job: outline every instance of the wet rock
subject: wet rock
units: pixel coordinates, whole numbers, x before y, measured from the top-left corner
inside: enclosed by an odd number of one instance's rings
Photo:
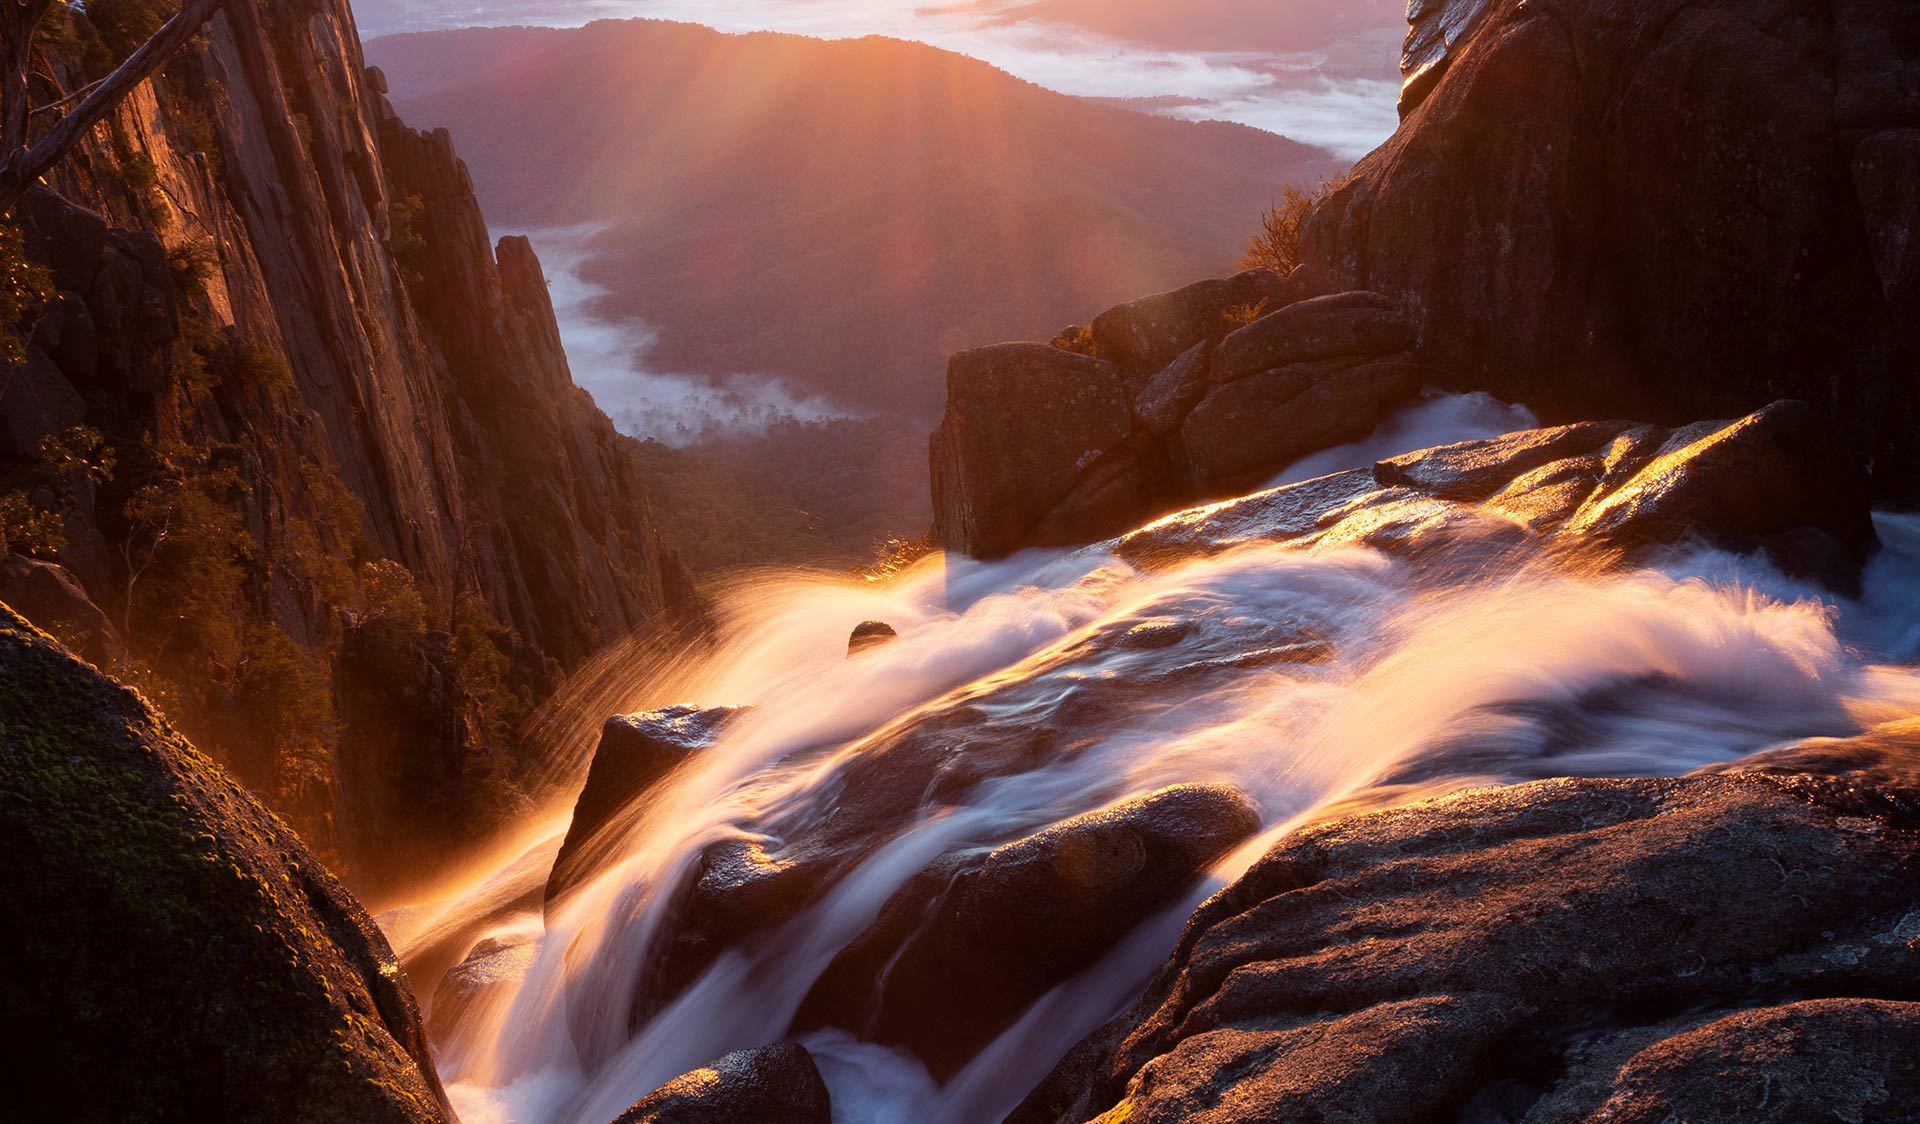
[[[1339,358],[1297,363],[1261,372],[1222,386],[1214,386],[1185,419],[1180,434],[1186,450],[1193,493],[1200,496],[1222,495],[1257,483],[1303,455],[1365,437],[1391,412],[1418,394],[1422,374],[1405,354],[1371,359]]]
[[[861,623],[855,627],[850,637],[848,647],[848,657],[874,648],[884,646],[898,639],[898,633],[891,625],[883,621],[874,620]]]
[[[124,655],[124,642],[106,614],[89,598],[78,580],[65,568],[53,563],[11,554],[0,562],[0,600],[43,630],[62,638],[82,657],[99,666],[109,667]]]
[[[433,992],[428,1020],[437,1041],[444,1045],[462,1024],[486,1002],[510,994],[525,978],[537,955],[537,943],[530,937],[515,938],[486,938],[475,946],[462,961],[446,972]]]
[[[1010,1120],[1086,1122],[1116,1107],[1135,1122],[1267,1120],[1273,1117],[1416,1121],[1454,1117],[1463,1102],[1497,1103],[1517,1096],[1530,1122],[1636,1119],[1731,1120],[1760,1107],[1760,1072],[1773,1072],[1790,1105],[1822,1090],[1877,1112],[1868,1090],[1912,1088],[1912,972],[1920,966],[1920,925],[1912,889],[1920,864],[1920,789],[1884,787],[1891,773],[1786,775],[1772,769],[1663,780],[1557,780],[1470,792],[1395,810],[1332,820],[1294,834],[1195,914],[1168,966],[1134,1007],[1080,1045]],[[1878,757],[1920,758],[1920,739],[1909,726],[1871,735]],[[1809,993],[1851,997],[1829,1010],[1795,1003]],[[1785,1042],[1806,1043],[1805,1060],[1787,1061]]]
[[[106,1120],[273,1120],[299,1124],[426,1124],[454,1119],[436,1077],[411,990],[387,942],[358,904],[284,825],[148,709],[137,694],[104,678],[0,608],[0,852],[0,891],[16,916],[34,919],[0,937],[0,983],[11,1034],[9,1112],[23,1119],[91,1118]]]
[[[1109,309],[1094,320],[1091,329],[1099,356],[1117,364],[1138,384],[1196,345],[1220,341],[1242,322],[1231,314],[1270,313],[1314,295],[1304,276],[1297,280],[1266,269],[1254,269],[1226,279],[1207,279],[1167,293],[1157,294]]]
[[[598,835],[671,772],[713,744],[726,725],[744,712],[745,708],[702,708],[681,704],[660,710],[610,718],[605,726],[548,882],[544,898],[548,911],[568,891],[591,874],[600,855],[591,846]]]
[[[1225,337],[1214,351],[1209,374],[1214,383],[1227,384],[1265,371],[1344,357],[1379,356],[1405,351],[1414,343],[1410,323],[1391,299],[1369,292],[1356,291],[1303,300],[1265,316]]]
[[[1068,495],[1105,451],[1119,447],[1132,432],[1132,415],[1120,372],[1113,364],[1040,344],[1007,344],[956,354],[948,367],[948,409],[931,445],[936,535],[947,547],[981,557],[996,557],[1027,546],[1064,545],[1032,530]]]
[[[834,959],[803,1005],[797,1026],[843,1026],[867,1040],[910,1048],[941,1079],[951,1076],[1034,1000],[1094,962],[1155,911],[1174,903],[1208,864],[1259,829],[1258,817],[1243,794],[1226,786],[1181,785],[1068,821],[984,853],[952,855],[915,876],[887,903],[876,922]]]
[[[682,1075],[641,1099],[615,1120],[613,1124],[831,1124],[829,1093],[808,1051],[797,1043],[780,1043],[761,1048],[734,1052],[704,1068]]]

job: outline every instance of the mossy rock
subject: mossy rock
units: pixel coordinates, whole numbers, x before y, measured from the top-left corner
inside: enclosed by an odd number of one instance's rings
[[[387,942],[362,909],[283,824],[128,689],[97,673],[0,604],[0,895],[10,919],[0,943],[0,1033],[8,1041],[5,1120],[115,1121],[273,1121],[277,1124],[446,1121],[453,1118],[431,1064],[414,997]]]

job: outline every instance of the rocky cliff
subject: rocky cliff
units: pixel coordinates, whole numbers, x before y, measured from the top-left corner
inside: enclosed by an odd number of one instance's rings
[[[369,870],[396,845],[472,829],[511,797],[513,765],[506,742],[514,717],[596,646],[671,618],[692,596],[652,527],[640,483],[611,424],[572,383],[538,262],[522,240],[494,246],[449,136],[410,131],[387,106],[378,72],[366,72],[346,0],[230,6],[193,47],[138,93],[20,214],[28,258],[52,269],[20,325],[25,359],[0,373],[7,405],[0,455],[15,515],[13,543],[67,567],[112,622],[122,667],[321,846],[340,845]],[[105,45],[70,11],[42,39],[53,86],[81,85]],[[455,779],[433,816],[403,815],[423,774]],[[76,636],[80,610],[39,622]]]
[[[1901,0],[1622,3],[1617,0],[1436,0],[1411,4],[1402,127],[1319,207],[1305,231],[1303,257],[1343,286],[1368,288],[1402,299],[1416,322],[1419,355],[1440,383],[1526,402],[1553,419],[1621,415],[1668,421],[1746,410],[1783,395],[1811,400],[1846,424],[1855,456],[1872,463],[1881,496],[1920,501],[1920,278],[1909,242],[1920,212],[1920,9]]]

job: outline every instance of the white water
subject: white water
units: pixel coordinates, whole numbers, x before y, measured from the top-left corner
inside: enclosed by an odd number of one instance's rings
[[[679,668],[646,667],[623,679],[611,660],[563,744],[576,786],[583,735],[608,711],[685,701],[759,708],[644,803],[608,846],[614,860],[551,917],[526,980],[438,1039],[441,1069],[465,1124],[605,1124],[657,1085],[726,1053],[779,1040],[816,977],[910,875],[955,847],[996,843],[1174,782],[1231,782],[1257,801],[1267,831],[1224,861],[1180,903],[1143,923],[1099,964],[1053,991],[943,1087],[908,1055],[831,1030],[807,1036],[844,1123],[996,1121],[1078,1040],[1124,1006],[1167,955],[1188,912],[1306,817],[1486,783],[1563,775],[1672,775],[1810,735],[1842,735],[1920,710],[1920,674],[1903,666],[1920,652],[1920,519],[1883,518],[1886,551],[1871,564],[1860,602],[1839,602],[1753,561],[1705,551],[1674,557],[1663,568],[1583,576],[1531,564],[1439,578],[1370,550],[1257,546],[1144,572],[1103,553],[1031,554],[992,564],[934,559],[884,586],[806,575],[757,580],[729,592],[719,647]],[[809,907],[722,959],[628,1040],[626,1011],[666,897],[708,842],[764,831],[777,814],[830,802],[837,771],[903,727],[964,699],[1003,724],[1056,724],[1078,744],[1020,774],[987,779],[951,803],[921,807]],[[459,952],[489,933],[539,932],[537,888],[567,820],[568,785],[549,816],[481,861],[394,933],[404,956],[452,933]],[[901,640],[848,661],[844,645],[854,623],[875,617],[894,624]],[[1424,422],[1486,423],[1489,406],[1422,406]],[[1325,646],[1325,659],[1306,663],[1241,658],[1307,641]],[[583,1067],[569,1017],[603,1061]]]

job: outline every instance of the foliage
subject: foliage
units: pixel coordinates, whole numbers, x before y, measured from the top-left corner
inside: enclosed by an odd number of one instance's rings
[[[333,739],[335,720],[328,677],[307,651],[275,623],[249,625],[245,631],[232,688],[251,744],[270,755],[277,787],[288,796],[324,782],[329,748]]]
[[[1231,306],[1223,311],[1222,316],[1227,323],[1236,328],[1246,326],[1266,315],[1270,302],[1263,297],[1259,302]]]
[[[27,257],[23,232],[12,221],[0,220],[0,326],[15,331],[0,331],[0,362],[20,363],[26,359],[24,336],[26,322],[55,297],[51,271]]]
[[[780,422],[757,434],[715,434],[681,449],[654,441],[629,443],[652,495],[652,508],[664,540],[674,546],[697,575],[757,565],[814,565],[842,569],[866,566],[884,541],[912,536],[930,524],[924,432],[913,422],[896,418]]]
[[[422,284],[424,277],[420,268],[427,243],[419,228],[425,209],[424,199],[418,193],[401,196],[396,194],[389,208],[390,224],[388,248],[402,269],[403,280],[410,285]]]
[[[84,10],[87,20],[109,51],[114,64],[122,61],[158,30],[179,5],[168,0],[86,0]]]
[[[230,351],[230,369],[239,385],[279,392],[291,391],[294,387],[294,377],[290,366],[278,352],[266,344],[250,340],[236,342]]]
[[[452,649],[455,679],[460,688],[476,702],[487,744],[502,746],[530,708],[530,699],[524,692],[514,691],[509,682],[511,663],[505,648],[511,643],[511,632],[498,620],[478,593],[462,594],[456,604]]]
[[[1090,357],[1099,358],[1099,351],[1091,326],[1075,325],[1061,332],[1052,340],[1052,346],[1061,350]]]
[[[1280,202],[1267,210],[1262,219],[1261,230],[1250,239],[1247,249],[1239,264],[1241,269],[1266,268],[1282,273],[1289,273],[1300,264],[1301,238],[1305,223],[1315,207],[1347,182],[1347,176],[1325,180],[1312,192],[1296,184],[1284,185]]]
[[[141,638],[143,651],[211,666],[232,666],[240,655],[242,637],[239,619],[247,567],[257,548],[234,506],[246,489],[235,466],[215,464],[209,452],[172,442],[151,448],[160,470],[153,481],[138,489],[127,503],[127,639]]]
[[[66,545],[64,519],[59,513],[40,511],[24,492],[16,490],[0,494],[0,556],[9,551],[40,557],[51,557]]]
[[[411,635],[423,635],[429,627],[429,613],[413,574],[404,566],[392,560],[380,559],[363,564],[360,571],[360,584],[367,603],[366,618],[389,622]]]
[[[203,238],[177,244],[167,250],[169,270],[176,290],[195,295],[205,295],[206,282],[220,269],[223,258],[218,246],[211,238]]]
[[[1282,273],[1289,273],[1300,264],[1300,238],[1303,225],[1314,204],[1314,197],[1297,185],[1289,184],[1282,188],[1282,200],[1263,214],[1260,231],[1251,238],[1239,265],[1242,269],[1267,268]]]
[[[116,453],[99,431],[89,426],[79,425],[41,439],[40,448],[42,462],[57,475],[82,474],[95,484],[108,483],[113,477],[117,461]]]

